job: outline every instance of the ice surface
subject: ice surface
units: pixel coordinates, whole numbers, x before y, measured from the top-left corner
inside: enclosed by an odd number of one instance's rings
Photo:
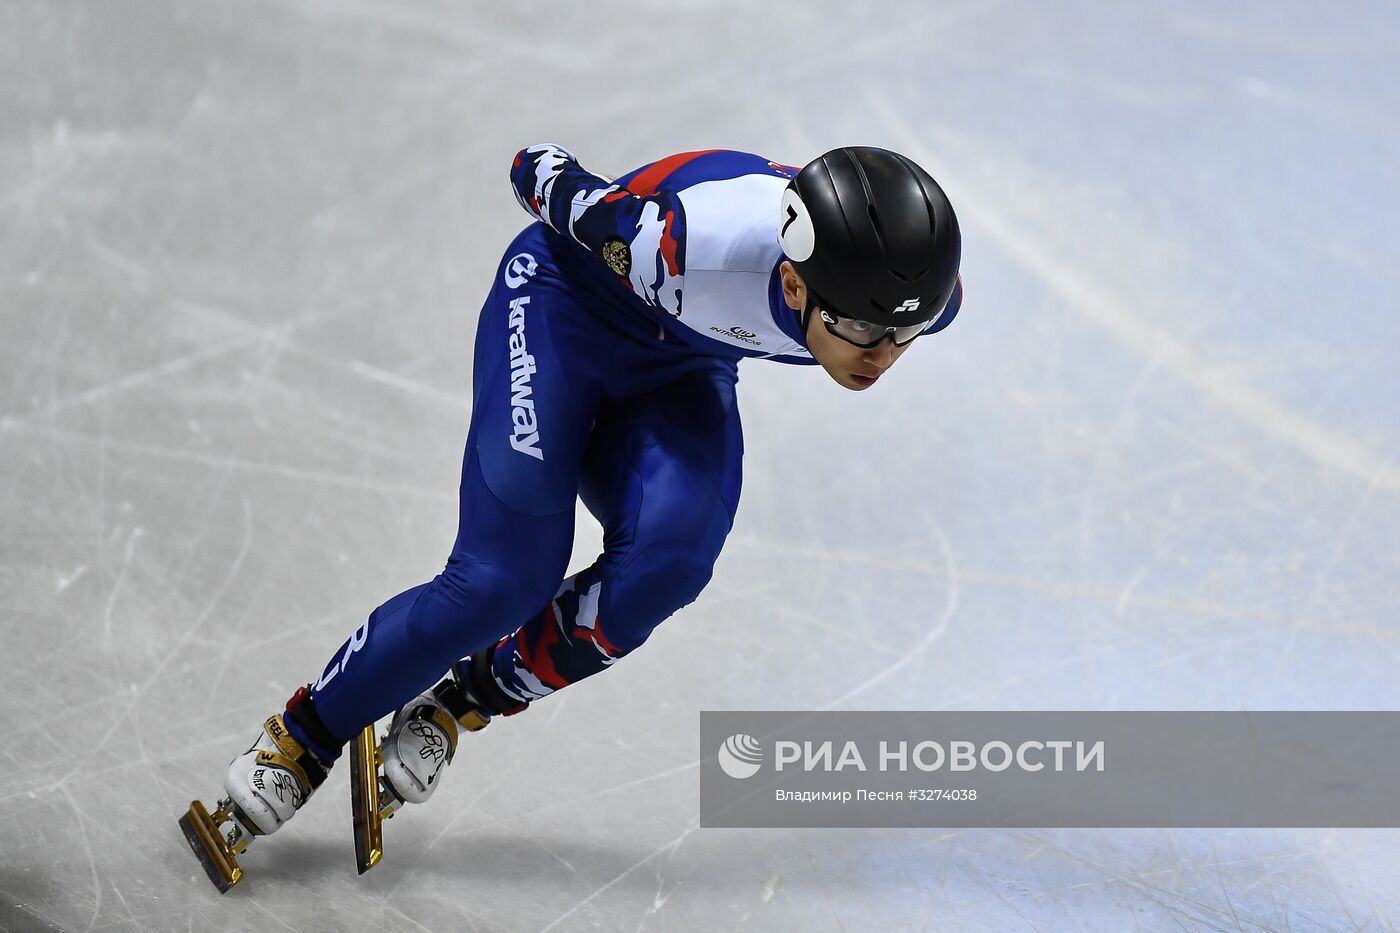
[[[1400,838],[1395,831],[745,831],[697,829],[698,709],[1362,709],[1399,707],[1400,384],[1395,217],[1400,216],[1400,15],[1383,3],[1331,13],[1313,4],[377,3],[7,2],[0,11],[0,430],[0,930],[1235,930],[1394,929],[1400,922]],[[500,251],[525,220],[506,183],[514,149],[549,139],[608,175],[680,149],[732,146],[797,164],[836,144],[882,144],[911,154],[943,181],[964,223],[967,302],[958,322],[865,395],[842,392],[818,372],[749,362],[742,369],[747,484],[737,526],[708,591],[618,667],[473,738],[436,799],[386,825],[386,862],[357,879],[340,776],[282,834],[244,857],[249,880],[220,899],[185,849],[174,820],[192,797],[212,798],[227,760],[379,601],[436,573],[452,540],[475,314]],[[874,509],[843,504],[839,484],[877,477],[899,493]],[[583,525],[576,562],[592,558],[597,528]]]

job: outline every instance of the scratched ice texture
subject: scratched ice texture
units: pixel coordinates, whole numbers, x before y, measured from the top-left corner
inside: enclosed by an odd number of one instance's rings
[[[1395,217],[1400,216],[1400,14],[1384,3],[1332,11],[1311,3],[682,3],[56,2],[6,0],[0,27],[0,930],[94,930],[1388,930],[1400,925],[1400,840],[1394,830],[712,831],[697,827],[698,709],[1386,709],[1399,707],[1400,384]],[[434,801],[387,824],[387,860],[363,879],[354,875],[344,780],[338,773],[290,827],[246,854],[247,882],[220,898],[200,873],[173,822],[191,798],[213,799],[226,762],[377,602],[436,573],[452,540],[476,311],[502,248],[525,221],[506,183],[515,148],[555,140],[607,175],[686,148],[732,147],[797,164],[837,144],[880,144],[912,155],[943,181],[963,219],[967,300],[958,321],[866,394],[845,393],[816,371],[749,362],[741,368],[747,447],[744,504],[709,590],[619,666],[471,739]],[[597,526],[580,523],[576,566],[598,548]]]

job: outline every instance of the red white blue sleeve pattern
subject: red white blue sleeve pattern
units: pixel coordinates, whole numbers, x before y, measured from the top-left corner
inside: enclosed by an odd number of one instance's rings
[[[676,194],[658,190],[640,196],[613,182],[584,170],[570,151],[552,143],[527,147],[515,155],[510,177],[517,199],[529,213],[561,235],[567,236],[599,258],[649,307],[679,317],[685,264],[684,211]]]

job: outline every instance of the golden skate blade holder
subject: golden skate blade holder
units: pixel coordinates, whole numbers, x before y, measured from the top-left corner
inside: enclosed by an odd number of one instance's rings
[[[237,864],[234,850],[225,839],[219,828],[231,816],[220,806],[212,816],[200,801],[196,800],[190,804],[188,812],[178,820],[179,825],[192,851],[203,867],[208,877],[221,893],[225,893],[242,878],[243,873]]]
[[[380,803],[378,769],[382,758],[375,740],[375,727],[372,722],[358,736],[352,756],[350,774],[353,830],[358,873],[363,874],[378,863],[383,854],[382,839],[382,815]]]

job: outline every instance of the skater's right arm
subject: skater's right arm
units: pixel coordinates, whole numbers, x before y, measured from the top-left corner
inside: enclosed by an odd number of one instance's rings
[[[684,260],[684,212],[677,195],[663,190],[640,196],[582,168],[571,152],[555,144],[540,144],[519,151],[511,168],[511,180],[518,200],[529,213],[556,231],[573,239],[603,261],[647,305],[676,316],[680,315]]]

